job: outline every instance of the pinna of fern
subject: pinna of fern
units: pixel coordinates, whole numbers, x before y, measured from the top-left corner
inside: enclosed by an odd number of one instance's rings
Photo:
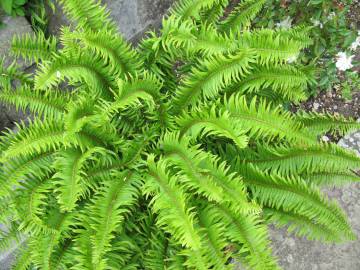
[[[251,21],[266,1],[243,0],[227,17],[224,12],[229,0],[182,0],[175,4],[159,32],[150,32],[135,49],[119,35],[105,8],[94,1],[85,5],[75,0],[61,1],[64,9],[77,26],[63,29],[57,47],[53,38],[18,37],[14,40],[13,49],[16,56],[31,59],[39,66],[34,79],[19,74],[13,66],[8,69],[6,81],[1,84],[0,100],[19,110],[26,110],[33,114],[33,120],[17,125],[17,131],[6,131],[1,138],[0,205],[4,210],[0,219],[9,229],[1,233],[0,248],[5,250],[13,240],[26,241],[13,269],[162,269],[234,269],[233,259],[255,270],[279,269],[277,259],[272,255],[267,225],[274,222],[301,237],[328,242],[341,242],[354,239],[354,234],[345,215],[337,203],[320,191],[320,187],[359,181],[354,172],[360,163],[358,156],[332,144],[318,142],[318,134],[329,131],[345,133],[358,125],[351,120],[339,119],[326,115],[291,113],[283,109],[282,102],[298,102],[304,98],[307,85],[313,81],[311,74],[298,64],[289,64],[286,60],[310,44],[302,29],[279,30],[251,29]],[[11,88],[12,82],[25,77],[20,87]],[[38,53],[47,48],[43,55]]]

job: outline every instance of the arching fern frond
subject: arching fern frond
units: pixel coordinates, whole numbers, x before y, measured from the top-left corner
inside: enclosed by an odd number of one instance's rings
[[[95,95],[101,95],[107,98],[112,98],[108,88],[115,88],[114,79],[115,81],[116,74],[112,73],[110,67],[104,64],[102,60],[84,52],[79,52],[75,53],[71,52],[69,54],[54,56],[54,60],[41,66],[35,78],[35,87],[39,89],[47,89],[51,87],[55,87],[66,78],[72,83],[76,83],[81,82],[86,83],[89,89],[93,91]]]
[[[139,104],[146,102],[151,107],[155,104],[161,107],[160,98],[160,90],[162,86],[161,82],[152,74],[145,73],[143,76],[138,76],[126,81],[122,80],[118,80],[118,86],[117,91],[114,91],[114,102],[108,102],[104,101],[102,105],[100,106],[100,110],[106,115],[111,118],[118,110],[126,108],[128,106]]]
[[[63,150],[60,156],[56,160],[54,166],[58,169],[56,174],[53,177],[57,184],[58,200],[60,207],[62,211],[69,211],[73,210],[76,206],[77,200],[81,197],[85,197],[87,192],[88,187],[92,183],[87,183],[86,176],[86,164],[88,160],[95,158],[94,154],[104,154],[104,150],[100,148],[94,148],[87,150],[85,153],[78,149],[70,149]]]
[[[101,265],[106,267],[107,261],[104,254],[112,250],[111,241],[115,236],[113,233],[121,228],[121,225],[124,219],[124,214],[129,211],[129,207],[136,203],[139,191],[138,189],[139,181],[131,172],[125,172],[113,175],[112,179],[103,183],[93,201],[94,201],[90,211],[91,211],[93,220],[90,225],[93,231],[93,235],[91,236],[92,246],[92,262],[94,269],[98,269]]]
[[[208,56],[216,54],[232,52],[237,50],[239,41],[232,35],[228,36],[220,35],[214,25],[205,25],[199,28],[192,20],[182,20],[176,16],[172,16],[163,22],[163,27],[161,30],[161,45],[166,51],[172,53],[176,50],[179,50],[183,56],[187,58],[194,55],[199,52]]]
[[[176,119],[178,125],[180,130],[180,137],[186,134],[188,134],[192,137],[212,135],[223,137],[233,140],[238,147],[242,148],[246,147],[248,139],[244,134],[246,130],[239,126],[231,119],[230,115],[226,111],[222,112],[218,110],[214,107],[210,109],[206,110],[202,110],[188,115],[184,115]]]
[[[33,90],[29,85],[25,85],[13,91],[14,90],[8,90],[4,90],[0,92],[0,101],[7,104],[14,106],[18,111],[21,110],[25,112],[27,110],[36,115],[53,118],[57,117],[59,118],[65,112],[65,108],[70,99],[70,95],[66,93],[61,92],[52,90]]]
[[[19,70],[20,69],[16,62],[15,61],[13,62],[9,65],[5,67],[4,58],[0,58],[0,91],[1,89],[2,88],[6,90],[11,88],[13,82],[17,81],[21,83],[30,83],[31,80],[29,75]]]
[[[111,70],[116,74],[120,74],[124,77],[135,73],[135,71],[142,65],[137,54],[123,38],[117,34],[108,31],[94,32],[89,30],[72,32],[67,28],[62,28],[63,33],[61,37],[62,43],[66,44],[70,42],[78,41],[84,48],[92,51],[99,57],[103,58],[111,66]]]
[[[195,192],[201,194],[209,200],[214,201],[221,204],[225,204],[236,211],[244,213],[253,213],[259,211],[258,207],[248,202],[247,196],[242,180],[230,173],[228,168],[225,163],[221,163],[214,157],[210,154],[200,149],[200,146],[190,146],[190,139],[185,136],[179,139],[179,133],[167,133],[160,142],[160,146],[164,153],[166,159],[169,160],[169,164],[175,164],[177,169],[180,171],[179,176],[179,180],[184,183],[184,186],[191,189],[195,189]]]
[[[271,175],[263,173],[258,169],[251,165],[244,166],[237,164],[235,169],[244,177],[244,183],[249,187],[254,198],[258,201],[260,205],[306,216],[308,219],[312,219],[315,222],[328,227],[333,231],[337,233],[339,238],[353,240],[355,236],[348,221],[340,207],[334,201],[330,201],[312,184],[307,183],[303,180],[299,178],[286,178],[271,174]]]
[[[279,33],[280,36],[289,38],[295,41],[300,43],[303,48],[307,48],[314,43],[313,42],[313,41],[309,35],[309,33],[311,30],[311,26],[297,25],[296,27],[296,25],[288,29],[280,28],[276,29],[277,33]]]
[[[27,270],[31,264],[32,260],[31,255],[32,257],[32,252],[31,248],[27,247],[23,247],[19,248],[19,251],[15,258],[12,268],[14,270]]]
[[[175,3],[170,12],[171,14],[175,15],[180,18],[185,19],[191,18],[200,19],[200,15],[201,11],[207,10],[213,7],[220,0],[200,0],[202,1],[196,0],[180,0]]]
[[[225,107],[236,125],[246,131],[249,131],[249,136],[255,139],[262,138],[269,138],[269,140],[277,138],[281,140],[281,139],[285,138],[289,140],[301,143],[312,144],[316,144],[316,139],[309,136],[301,132],[301,126],[295,121],[293,116],[288,112],[283,111],[279,106],[274,108],[264,100],[258,99],[256,97],[252,99],[249,105],[248,104],[245,96],[235,94],[225,101]]]
[[[332,229],[323,224],[319,223],[312,219],[300,214],[292,212],[286,211],[281,210],[283,209],[268,208],[264,208],[264,217],[266,221],[272,224],[275,224],[276,227],[287,227],[287,231],[294,234],[299,237],[305,237],[310,240],[314,240],[326,242],[343,242],[343,239],[340,238],[338,233]]]
[[[20,184],[23,191],[21,192],[17,192],[14,200],[17,206],[17,211],[22,220],[18,228],[19,230],[27,233],[38,234],[48,233],[50,234],[55,232],[46,226],[42,219],[44,217],[48,201],[48,194],[53,191],[49,180],[50,176],[48,175],[42,176],[38,175],[36,176],[27,176],[25,181]]]
[[[45,234],[40,234],[33,237],[29,239],[28,243],[29,247],[33,250],[32,255],[32,261],[35,266],[45,270],[50,270],[55,269],[51,266],[53,262],[52,257],[58,246],[61,242],[63,237],[69,236],[69,231],[71,227],[74,223],[74,213],[61,213],[58,208],[53,208],[47,215],[44,219],[44,221],[50,229],[52,229],[53,233]]]
[[[216,98],[220,90],[227,86],[232,82],[240,81],[241,78],[249,73],[251,69],[251,64],[255,62],[255,55],[253,50],[245,50],[227,57],[223,56],[215,57],[217,58],[212,57],[200,63],[198,67],[192,69],[190,73],[183,79],[182,84],[177,90],[175,99],[174,112],[178,113],[185,109],[190,105],[193,105],[200,102],[202,96],[206,99],[212,99]]]
[[[169,176],[169,172],[166,171],[166,163],[163,161],[158,161],[156,165],[153,155],[148,156],[147,164],[149,167],[149,178],[146,182],[143,188],[144,192],[147,196],[153,195],[152,204],[153,211],[159,214],[157,221],[157,224],[170,233],[185,246],[197,251],[201,248],[201,239],[196,229],[195,224],[197,223],[195,214],[190,207],[188,207],[186,202],[187,196],[176,183],[176,178]]]
[[[77,23],[77,28],[80,29],[82,28],[94,31],[109,31],[114,33],[118,30],[115,24],[109,17],[111,16],[105,6],[101,5],[101,2],[96,0],[91,0],[86,2],[79,0],[58,0],[62,5],[66,15],[74,22]]]
[[[42,153],[50,151],[54,151],[62,146],[64,142],[63,140],[65,133],[62,122],[55,119],[48,118],[44,121],[39,120],[30,121],[30,122],[27,128],[25,122],[20,125],[16,125],[19,131],[17,133],[11,132],[4,138],[11,138],[10,142],[6,144],[6,148],[2,154],[1,161],[4,162],[7,160],[20,156],[25,156],[30,155],[34,153]]]
[[[300,112],[296,117],[297,120],[303,124],[306,129],[310,132],[315,135],[319,135],[323,134],[327,132],[335,133],[339,133],[340,136],[343,136],[348,133],[355,130],[360,128],[360,124],[353,119],[347,119],[341,116],[336,116],[328,114],[320,114],[312,112],[308,113],[304,112]]]
[[[228,5],[229,4],[229,0],[222,0],[217,3],[216,3],[209,9],[205,10],[201,12],[202,22],[203,20],[204,24],[210,24],[215,23],[223,16],[225,9]]]
[[[305,44],[297,39],[293,39],[282,33],[277,32],[273,30],[267,29],[260,29],[262,30],[248,31],[241,34],[241,36],[237,37],[239,49],[246,48],[251,48],[255,50],[258,57],[258,63],[263,66],[278,66],[279,64],[283,64],[287,62],[289,58],[293,57],[298,55],[300,50],[304,48]]]
[[[312,173],[325,171],[329,172],[344,171],[348,171],[351,169],[357,169],[360,165],[360,158],[353,154],[335,145],[328,145],[325,144],[321,145],[316,145],[308,147],[291,147],[281,146],[272,148],[266,147],[259,147],[257,155],[259,157],[249,160],[244,160],[245,163],[250,164],[250,163],[256,166],[262,170],[275,172],[278,174],[289,176],[294,175],[298,175],[306,173],[310,174]]]
[[[22,242],[22,238],[23,238],[22,234],[18,230],[16,222],[12,221],[12,223],[11,221],[7,227],[3,223],[0,230],[0,251],[2,252],[6,252],[12,249],[14,243],[18,244]]]
[[[194,192],[200,194],[213,201],[221,202],[225,194],[223,188],[210,177],[206,177],[201,173],[202,169],[198,165],[207,158],[206,154],[197,147],[189,148],[189,140],[184,136],[179,142],[178,134],[166,134],[160,144],[164,152],[166,160],[169,160],[169,164],[175,164],[180,171],[179,180],[183,183],[185,187],[191,190],[194,189]]]
[[[237,213],[235,213],[224,207],[216,205],[211,210],[211,216],[214,216],[221,220],[225,227],[224,234],[226,238],[236,244],[240,244],[239,254],[233,254],[236,258],[248,265],[253,269],[261,270],[264,269],[279,269],[275,258],[271,255],[271,251],[267,229],[261,222],[261,219],[255,215],[244,215]]]
[[[52,170],[51,167],[54,158],[53,155],[54,155],[52,151],[39,154],[34,154],[23,156],[19,156],[11,160],[11,164],[6,163],[1,166],[0,177],[0,196],[5,196],[11,193],[11,189],[18,186],[19,182],[27,178],[26,176],[31,175],[36,175],[40,178],[48,174]]]
[[[201,232],[201,238],[203,242],[203,246],[209,247],[205,249],[202,255],[209,261],[212,269],[219,269],[228,270],[233,269],[233,265],[227,263],[233,254],[230,252],[224,252],[228,246],[226,241],[225,232],[226,228],[225,227],[217,216],[213,214],[211,207],[207,207],[200,210],[199,217],[199,224],[202,229]],[[196,268],[196,259],[192,265]]]
[[[289,100],[298,101],[304,100],[306,98],[305,91],[307,85],[309,81],[304,73],[290,66],[280,66],[278,67],[273,67],[269,68],[263,67],[258,67],[252,70],[244,79],[237,83],[234,89],[242,93],[246,92],[251,93],[256,93],[263,89],[269,88],[276,93],[280,95],[285,99]]]
[[[33,35],[27,34],[20,36],[14,36],[11,45],[11,52],[15,57],[19,57],[23,58],[27,62],[37,62],[42,61],[51,60],[54,54],[57,50],[57,42],[56,38],[52,36],[47,39],[43,33],[44,32],[39,32]]]
[[[249,26],[251,22],[260,11],[266,2],[266,0],[244,0],[239,4],[221,24],[220,27],[221,31],[230,32],[238,32],[245,27]]]
[[[307,87],[314,82],[314,67],[290,63],[292,58],[302,55],[300,51],[310,45],[307,28],[296,27],[289,29],[252,29],[251,19],[261,10],[266,0],[179,0],[159,31],[151,31],[135,50],[121,36],[105,8],[100,7],[100,1],[59,0],[73,24],[60,30],[58,47],[54,38],[34,37],[15,38],[13,44],[14,55],[39,62],[35,76],[25,75],[14,63],[5,69],[0,59],[0,101],[33,114],[28,121],[3,134],[0,141],[0,223],[7,227],[0,238],[0,248],[8,247],[12,239],[25,240],[23,257],[19,258],[17,269],[72,270],[109,269],[182,270],[231,270],[235,260],[246,268],[258,270],[279,270],[276,260],[271,254],[267,225],[274,223],[298,235],[321,241],[337,242],[354,239],[349,223],[337,204],[320,192],[319,188],[359,181],[357,170],[360,158],[332,144],[319,143],[319,132],[336,132],[341,135],[359,126],[351,120],[313,114],[292,113],[288,106],[303,99]],[[24,233],[27,239],[19,237],[18,232]]]
[[[302,175],[302,178],[306,181],[314,184],[321,187],[337,187],[342,186],[346,184],[352,183],[356,183],[360,181],[360,176],[352,172],[347,171],[341,172],[343,171],[333,172],[322,171],[318,172]]]

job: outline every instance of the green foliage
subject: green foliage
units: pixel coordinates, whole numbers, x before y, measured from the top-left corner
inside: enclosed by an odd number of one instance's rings
[[[27,0],[1,0],[0,5],[1,9],[6,13],[9,15],[16,16],[16,15],[20,16],[24,16],[25,14],[24,8],[23,6],[29,1]]]
[[[182,0],[173,6],[170,16],[163,20],[164,27],[158,32],[150,32],[137,48],[130,46],[118,33],[106,10],[96,1],[61,0],[65,10],[77,26],[62,29],[59,41],[43,35],[18,37],[13,40],[12,51],[16,57],[22,57],[38,66],[35,78],[19,72],[14,64],[7,68],[0,66],[0,101],[32,114],[32,120],[18,124],[15,130],[6,132],[1,136],[0,177],[0,220],[9,229],[0,233],[0,248],[6,249],[12,241],[26,241],[13,269],[204,269],[234,269],[233,258],[251,269],[264,270],[279,269],[276,258],[272,255],[267,226],[271,223],[284,227],[296,235],[327,242],[343,242],[355,238],[345,215],[337,203],[320,191],[320,187],[360,181],[353,170],[359,167],[360,160],[355,154],[332,145],[319,142],[318,136],[329,131],[343,134],[359,125],[352,120],[317,114],[293,113],[285,110],[283,104],[304,100],[307,87],[315,81],[307,66],[289,63],[288,59],[299,54],[309,43],[305,28],[273,30],[265,29],[251,30],[251,22],[266,1],[244,1],[229,13],[225,12],[230,1],[213,0],[209,1]]]
[[[351,47],[352,42],[354,42],[358,35],[356,22],[351,22],[348,18],[348,13],[351,12],[351,5],[356,1],[350,0],[335,1],[323,0],[285,1],[271,0],[267,0],[260,14],[254,21],[255,27],[277,28],[281,27],[281,22],[289,22],[293,25],[301,26],[305,26],[309,28],[309,34],[313,41],[308,50],[301,52],[297,58],[297,61],[303,63],[312,63],[318,68],[317,75],[319,83],[315,86],[309,89],[311,94],[316,94],[318,90],[331,90],[334,85],[340,82],[348,88],[342,91],[346,98],[351,98],[350,89],[356,89],[359,82],[358,75],[350,70],[345,72],[338,71],[335,64],[338,52],[347,52],[348,55],[353,54]],[[347,84],[348,81],[353,81],[352,85]],[[352,65],[357,65],[355,58]]]
[[[15,36],[11,44],[11,52],[14,56],[19,57],[21,56],[24,59],[30,61],[36,61],[36,62],[40,60],[44,61],[52,58],[52,54],[56,52],[56,48],[57,44],[56,38],[52,37],[47,39],[41,31],[36,36],[32,36],[28,34],[21,37]]]

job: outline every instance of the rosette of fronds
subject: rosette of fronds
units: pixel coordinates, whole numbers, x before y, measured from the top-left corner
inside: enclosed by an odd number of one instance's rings
[[[305,33],[292,29],[286,30],[251,29],[251,21],[266,1],[243,1],[228,16],[223,15],[229,1],[213,0],[201,1],[183,0],[174,5],[159,32],[150,32],[135,49],[121,37],[105,8],[92,1],[62,0],[64,10],[77,26],[62,29],[59,39],[27,36],[14,39],[13,54],[38,64],[34,79],[13,67],[3,69],[7,76],[2,79],[0,100],[20,110],[31,112],[34,116],[26,123],[19,123],[15,131],[10,130],[2,135],[0,182],[1,222],[7,226],[1,237],[1,248],[6,249],[13,240],[25,241],[14,269],[185,269],[234,269],[233,261],[237,260],[251,269],[279,269],[276,258],[272,256],[267,228],[270,223],[285,226],[296,235],[327,242],[340,242],[355,238],[345,215],[337,203],[320,191],[321,186],[336,185],[359,180],[353,171],[359,167],[360,158],[332,144],[319,142],[318,134],[339,129],[342,134],[358,125],[351,120],[339,119],[326,115],[289,113],[282,104],[301,101],[305,98],[307,85],[313,82],[310,69],[287,61],[310,43]],[[18,88],[11,88],[12,82],[21,79]]]

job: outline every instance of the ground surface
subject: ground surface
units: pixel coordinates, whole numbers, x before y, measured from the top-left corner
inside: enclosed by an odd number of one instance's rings
[[[271,228],[271,236],[273,240],[273,246],[274,254],[278,256],[284,270],[360,270],[360,240],[341,245],[325,245],[293,237],[284,231]],[[102,0],[108,5],[112,16],[127,39],[135,43],[141,37],[145,30],[152,26],[158,26],[161,18],[174,0]],[[310,111],[337,113],[356,118],[360,118],[360,93],[355,93],[352,101],[347,101],[342,98],[338,89],[328,93],[322,93],[301,105],[303,109]],[[339,200],[349,216],[355,232],[360,237],[360,184],[354,184],[341,189],[328,190],[330,196]],[[0,29],[0,54],[6,54],[8,47],[8,42],[13,34],[31,32],[29,25],[23,19],[16,19],[19,21],[9,23],[7,27]],[[55,34],[59,32],[61,25],[69,23],[58,7],[56,14],[52,14],[50,18],[50,32]],[[5,110],[0,106],[0,129],[4,126],[10,127],[19,117],[15,115],[13,111]],[[347,148],[360,150],[360,131],[341,140],[339,144]],[[0,253],[0,270],[8,270],[14,253],[10,251],[6,253]],[[353,22],[358,23],[360,6],[359,1],[355,0],[350,17]]]

